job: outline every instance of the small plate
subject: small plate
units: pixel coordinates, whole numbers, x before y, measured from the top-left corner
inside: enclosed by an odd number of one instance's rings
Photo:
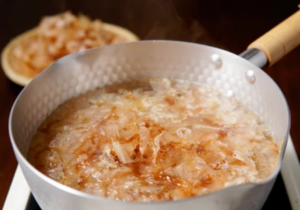
[[[31,37],[37,36],[38,30],[37,28],[34,28],[18,36],[8,43],[4,49],[1,57],[2,67],[5,74],[10,80],[17,84],[21,86],[25,86],[33,79],[32,77],[28,77],[23,75],[14,69],[18,66],[18,62],[16,58],[12,55],[12,51],[14,47],[15,46],[22,41]],[[122,37],[126,38],[127,42],[129,42],[138,41],[139,39],[137,36],[128,30],[119,26],[111,24],[105,23],[103,23],[103,26],[104,30],[108,31],[114,34],[120,35]]]

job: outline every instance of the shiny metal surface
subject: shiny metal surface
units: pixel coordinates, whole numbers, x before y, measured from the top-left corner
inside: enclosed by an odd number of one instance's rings
[[[219,55],[217,54],[213,54],[211,57],[212,62],[214,65],[215,69],[218,69],[222,67],[223,62]]]
[[[253,48],[249,49],[240,54],[240,56],[257,66],[261,68],[267,65],[268,64],[268,60],[265,54],[261,51],[258,49]]]
[[[9,123],[9,130],[12,144],[19,163],[34,196],[43,210],[62,209],[68,210],[91,209],[114,209],[118,210],[155,209],[160,210],[171,209],[176,210],[188,208],[192,210],[201,208],[215,210],[219,209],[226,210],[243,209],[248,210],[261,208],[269,193],[280,169],[281,160],[279,162],[273,174],[265,182],[254,184],[246,184],[227,188],[210,194],[177,201],[167,202],[140,203],[136,202],[124,202],[93,196],[70,188],[54,181],[42,174],[27,162],[26,156],[30,141],[39,124],[59,105],[70,98],[99,86],[120,82],[152,77],[167,77],[173,79],[183,79],[215,86],[226,94],[230,93],[257,112],[272,129],[278,145],[284,144],[281,148],[281,159],[286,145],[290,122],[289,111],[284,97],[279,88],[269,76],[253,64],[238,56],[220,49],[191,43],[164,41],[147,41],[107,46],[69,55],[56,62],[38,76],[24,89],[15,102],[11,112]],[[245,75],[250,68],[254,73],[256,79],[254,85],[247,82]],[[213,54],[218,55],[222,60],[222,64],[217,70],[211,60]]]
[[[254,84],[256,80],[255,74],[254,71],[250,70],[247,71],[245,76],[247,81],[251,84]]]

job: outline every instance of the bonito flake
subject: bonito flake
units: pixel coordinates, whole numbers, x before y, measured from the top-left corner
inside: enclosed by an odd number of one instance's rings
[[[229,186],[251,182],[257,182],[262,181],[269,177],[274,170],[279,157],[279,152],[267,126],[263,122],[255,113],[235,99],[226,97],[213,87],[186,82],[164,79],[152,79],[141,81],[101,88],[73,98],[57,108],[41,125],[33,138],[28,156],[29,161],[40,171],[51,178],[65,185],[90,194],[127,201],[148,201],[175,200],[209,193]]]

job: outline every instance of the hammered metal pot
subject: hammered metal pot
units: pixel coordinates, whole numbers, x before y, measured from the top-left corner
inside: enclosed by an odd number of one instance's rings
[[[274,133],[277,144],[284,142],[281,151],[281,160],[283,155],[289,129],[289,111],[284,97],[279,88],[270,77],[256,66],[238,56],[216,48],[190,43],[159,41],[147,41],[108,46],[66,56],[53,64],[30,83],[20,94],[13,107],[10,119],[10,133],[14,150],[22,170],[35,198],[43,210],[54,209],[66,209],[70,210],[83,209],[154,209],[161,210],[170,209],[177,210],[186,208],[191,209],[196,209],[200,207],[204,209],[259,209],[266,199],[272,187],[280,168],[280,160],[275,171],[268,180],[258,184],[246,184],[227,188],[211,194],[177,201],[148,203],[124,202],[88,195],[65,186],[45,176],[28,163],[26,157],[31,139],[36,130],[41,123],[56,107],[72,97],[98,87],[118,82],[129,81],[152,77],[164,77],[172,79],[180,79],[212,85],[218,88],[230,97],[234,96],[250,107],[261,117]],[[255,77],[254,83],[248,81],[247,76],[250,70]]]
[[[170,41],[143,41],[102,47],[69,55],[57,61],[34,79],[30,84],[25,87],[14,103],[9,120],[9,129],[12,145],[18,161],[34,196],[40,206],[44,210],[62,209],[67,210],[95,209],[135,210],[139,209],[148,210],[168,210],[194,209],[229,210],[241,209],[248,210],[261,208],[269,194],[280,169],[281,163],[283,157],[290,125],[290,116],[286,101],[281,91],[272,79],[253,63],[261,66],[267,63],[268,54],[258,49],[251,49],[242,54],[252,62],[250,62],[239,56],[223,50],[198,44]],[[265,181],[258,183],[251,183],[228,187],[219,191],[205,195],[176,201],[154,202],[124,202],[91,195],[69,188],[47,177],[33,167],[26,159],[27,154],[31,139],[40,124],[51,112],[68,99],[95,88],[119,82],[138,80],[152,77],[161,77],[186,80],[214,86],[220,90],[229,97],[235,97],[255,111],[272,130],[280,150],[280,159],[272,175]]]

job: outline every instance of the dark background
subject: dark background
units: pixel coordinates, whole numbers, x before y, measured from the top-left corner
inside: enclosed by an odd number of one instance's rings
[[[93,18],[100,18],[104,21],[120,25],[133,31],[142,39],[167,39],[191,41],[219,47],[237,54],[241,53],[250,43],[296,11],[299,1],[293,0],[282,0],[278,1],[270,0],[253,0],[249,1],[233,0],[222,1],[216,0],[111,0],[0,0],[0,51],[14,37],[38,24],[42,16],[51,15],[68,10],[77,14],[81,12]],[[266,71],[276,82],[284,92],[291,110],[292,121],[291,134],[299,157],[300,154],[300,125],[299,121],[300,117],[300,46]],[[10,143],[7,128],[9,112],[12,104],[22,88],[9,81],[5,76],[0,66],[0,172],[0,208],[3,204],[17,164]]]

